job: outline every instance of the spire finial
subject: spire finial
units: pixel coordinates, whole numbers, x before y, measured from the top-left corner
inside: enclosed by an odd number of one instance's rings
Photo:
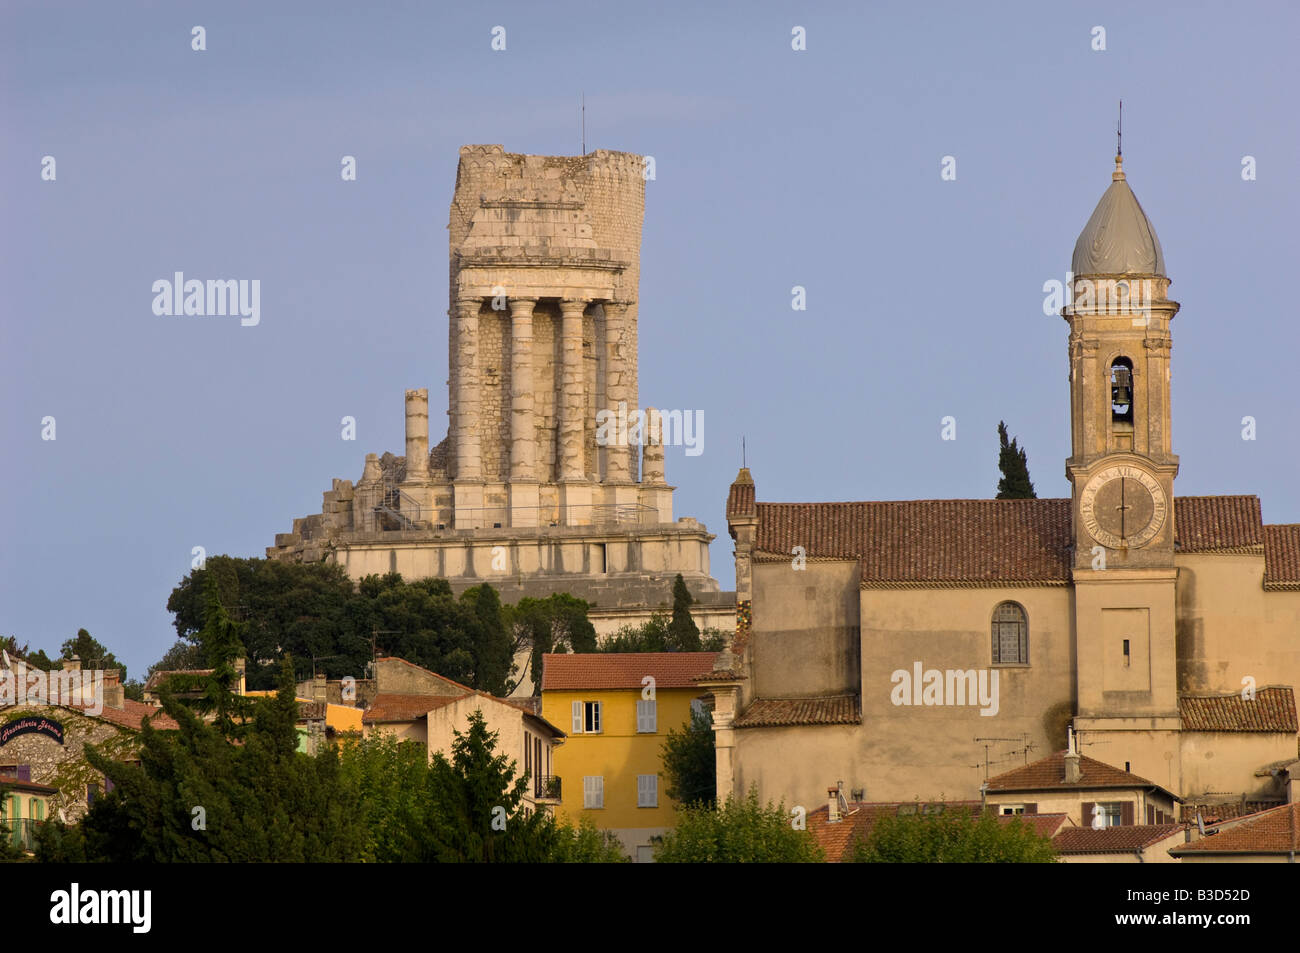
[[[1125,177],[1122,166],[1122,100],[1119,101],[1119,121],[1117,127],[1117,154],[1115,160],[1115,170],[1112,176],[1112,181],[1123,181]]]

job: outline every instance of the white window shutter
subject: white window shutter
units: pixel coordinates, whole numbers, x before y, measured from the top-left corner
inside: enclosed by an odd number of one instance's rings
[[[653,699],[646,701],[647,711],[647,731],[653,733],[657,731],[657,701]]]
[[[657,775],[638,775],[637,781],[638,791],[637,807],[657,807]]]
[[[584,776],[584,808],[592,808],[596,809],[603,808],[603,776]]]
[[[583,703],[575,700],[572,704],[572,733],[582,733],[583,729]]]

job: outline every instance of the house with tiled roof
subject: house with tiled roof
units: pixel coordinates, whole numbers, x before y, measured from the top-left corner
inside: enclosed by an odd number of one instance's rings
[[[1230,795],[1252,804],[1283,802],[1294,770],[1277,766],[1297,756],[1294,690],[1300,682],[1300,524],[1268,525],[1260,498],[1248,494],[1183,496],[1174,489],[1180,466],[1172,438],[1172,333],[1177,310],[1158,240],[1117,159],[1111,182],[1075,246],[1070,286],[1061,291],[1062,344],[1069,367],[1067,499],[872,500],[868,477],[860,502],[775,502],[764,500],[748,467],[740,470],[725,501],[728,529],[735,543],[737,626],[725,659],[700,682],[713,692],[719,793],[741,794],[756,784],[763,800],[809,803],[820,800],[822,779],[830,774],[873,801],[974,797],[984,779],[1037,753],[1062,751],[1071,726],[1083,751],[1184,799]]]
[[[1065,826],[1052,837],[1053,847],[1057,850],[1061,863],[1172,863],[1178,860],[1170,854],[1170,849],[1187,843],[1192,832],[1188,825],[1179,823],[1164,823],[1105,827],[1098,829],[1071,825]]]
[[[555,766],[555,750],[565,742],[566,733],[536,711],[531,699],[501,698],[479,691],[399,658],[386,657],[374,660],[375,694],[360,717],[364,737],[386,736],[422,745],[430,761],[439,752],[450,758],[456,732],[466,732],[471,712],[481,712],[489,731],[497,733],[496,752],[513,759],[516,776],[528,776],[529,782],[523,804],[524,811],[551,810],[560,802],[561,789]]]
[[[22,660],[0,660],[0,774],[51,789],[40,797],[42,817],[20,816],[36,823],[51,817],[75,824],[108,785],[107,779],[88,760],[84,751],[88,744],[115,761],[139,762],[140,734],[146,723],[157,730],[175,730],[178,726],[172,718],[151,705],[125,698],[120,670],[82,670],[80,659],[73,657],[52,673],[29,669]]]
[[[558,813],[576,823],[586,817],[598,827],[615,833],[632,860],[645,862],[652,858],[653,842],[675,824],[675,802],[666,793],[661,750],[667,731],[688,727],[693,709],[703,712],[708,692],[699,679],[713,671],[720,654],[716,652],[544,654],[540,698],[545,718],[568,729],[568,742],[556,753],[556,769],[563,790]],[[712,799],[712,788],[698,795]]]
[[[1294,802],[1264,811],[1233,819],[1208,828],[1205,836],[1193,842],[1171,848],[1170,854],[1185,863],[1207,862],[1228,863],[1296,863],[1300,850],[1300,802]]]
[[[991,777],[983,784],[987,805],[999,815],[1065,813],[1072,823],[1081,827],[1100,828],[1140,824],[1157,825],[1175,822],[1177,796],[1165,788],[1133,773],[1080,754],[1072,748],[1073,737],[1070,748]]]

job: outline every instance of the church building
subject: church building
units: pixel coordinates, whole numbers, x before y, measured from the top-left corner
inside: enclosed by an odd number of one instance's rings
[[[715,694],[718,795],[742,794],[756,784],[762,799],[811,806],[840,781],[856,800],[975,799],[985,779],[1064,749],[1071,726],[1082,755],[1147,780],[1187,804],[1235,799],[1256,809],[1284,802],[1298,764],[1295,686],[1300,683],[1300,525],[1267,525],[1255,495],[1178,497],[1170,399],[1172,326],[1177,311],[1157,234],[1129,186],[1118,156],[1112,180],[1074,247],[1072,301],[1066,304],[1072,449],[1064,470],[1073,488],[1069,499],[939,500],[827,503],[760,502],[752,474],[743,468],[731,487],[725,510],[735,549],[739,617],[735,641],[700,683]]]

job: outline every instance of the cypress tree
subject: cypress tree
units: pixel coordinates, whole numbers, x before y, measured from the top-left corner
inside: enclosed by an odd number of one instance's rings
[[[1018,446],[1015,438],[1008,440],[1008,433],[1005,423],[1000,421],[998,428],[1000,443],[999,466],[1002,476],[999,481],[996,499],[1036,499],[1036,493],[1029,476],[1026,451]]]
[[[700,650],[700,635],[699,630],[690,613],[690,607],[693,601],[682,575],[678,573],[675,578],[673,589],[673,609],[668,628],[668,639],[671,650],[677,651],[694,652]]]

